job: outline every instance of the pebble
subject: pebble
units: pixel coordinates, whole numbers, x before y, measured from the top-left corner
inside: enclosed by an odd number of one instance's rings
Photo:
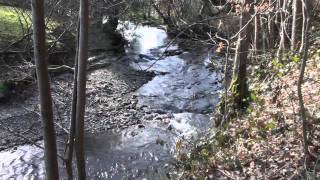
[[[146,127],[142,124],[139,124],[138,127],[139,128],[143,128]]]
[[[131,104],[128,102],[123,102],[123,106],[127,106]]]
[[[161,121],[162,119],[162,117],[158,116],[154,118],[154,120],[158,120]]]
[[[148,120],[152,120],[155,116],[155,114],[148,114],[144,116],[144,119]]]
[[[8,142],[8,140],[4,139],[2,141],[1,139],[1,144],[7,144]]]

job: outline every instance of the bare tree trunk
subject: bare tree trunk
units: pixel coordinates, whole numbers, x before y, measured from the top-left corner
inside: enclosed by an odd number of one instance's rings
[[[269,33],[268,47],[271,49],[273,49],[275,44],[275,27],[274,29],[275,24],[274,19],[275,19],[273,11],[272,13],[271,11],[268,15],[268,35]],[[273,2],[273,0],[269,0],[269,4],[270,8],[274,7]]]
[[[307,21],[307,17],[308,18],[308,22],[310,17],[309,16],[308,8],[307,6],[311,3],[306,3],[309,1],[304,0],[300,0],[302,1],[303,17],[303,23],[302,30],[301,43],[299,52],[302,53],[304,51],[305,47],[307,44],[306,38],[307,38],[306,34],[308,30],[307,28],[310,28],[306,25],[309,25],[309,21],[308,23],[304,22]],[[306,11],[308,12],[305,12]]]
[[[291,51],[295,51],[297,47],[298,42],[299,38],[301,40],[302,22],[302,5],[301,0],[293,0],[292,11],[293,18],[292,21],[292,26],[291,43]]]
[[[309,37],[308,33],[310,20],[309,13],[308,5],[306,0],[302,0],[303,8],[303,33],[303,40],[305,40],[301,43],[304,44],[303,49],[303,55],[300,69],[300,73],[298,83],[298,92],[300,111],[300,115],[303,126],[303,146],[305,158],[307,157],[308,153],[308,144],[307,127],[306,112],[303,99],[302,91],[301,87],[303,82],[306,64],[307,59],[308,57],[309,41]]]
[[[78,68],[77,85],[77,93],[76,116],[76,135],[75,142],[78,174],[78,178],[81,180],[85,180],[86,178],[85,164],[84,143],[84,116],[85,112],[86,90],[86,77],[87,71],[88,49],[88,38],[89,16],[89,5],[88,0],[80,0],[80,23],[79,46]]]
[[[261,15],[257,14],[254,19],[254,50],[255,54],[259,54],[259,52],[261,49],[261,44],[262,40],[261,35],[262,35],[260,23],[260,16]],[[258,2],[259,1],[255,0],[256,5]],[[257,9],[256,11],[258,11]]]
[[[251,28],[249,24],[249,27],[247,27],[241,32],[239,34],[236,50],[236,54],[234,64],[233,75],[231,87],[231,90],[233,94],[235,103],[236,103],[239,108],[243,108],[247,105],[247,101],[246,101],[249,94],[249,92],[247,82],[247,70],[248,52],[251,40],[251,38],[252,30],[251,32],[252,26]],[[253,11],[253,7],[251,5],[250,11],[246,9],[247,5],[249,5],[254,1],[250,0],[245,0],[244,4],[242,4],[242,11],[240,21],[240,29],[242,29],[244,25],[248,22],[250,15]]]
[[[78,21],[77,34],[76,54],[75,56],[74,75],[74,83],[72,96],[71,115],[70,122],[68,144],[67,151],[66,164],[66,168],[68,176],[68,179],[71,180],[73,179],[73,175],[72,164],[73,160],[74,142],[75,135],[76,121],[76,114],[77,94],[77,86],[78,66],[78,61],[79,41],[79,23]]]
[[[32,4],[33,29],[34,31],[33,35],[34,37],[34,55],[36,66],[36,70],[38,82],[38,86],[40,95],[40,107],[42,123],[43,127],[44,149],[45,164],[46,174],[46,179],[51,180],[55,180],[59,179],[59,175],[57,157],[56,137],[53,119],[52,99],[51,95],[50,84],[48,71],[47,56],[47,52],[45,40],[45,31],[44,8],[44,4],[43,0],[32,0],[31,4]]]
[[[280,38],[279,47],[277,53],[277,57],[281,63],[283,56],[283,51],[284,51],[286,47],[285,48],[286,42],[286,35],[285,33],[286,29],[285,19],[286,21],[285,12],[287,0],[281,0],[277,3],[279,3],[279,7],[282,7],[280,14]]]
[[[268,42],[267,41],[267,32],[268,26],[266,25],[268,25],[261,17],[260,20],[260,26],[262,30],[262,44],[261,42],[262,46],[262,53],[265,54],[266,54],[266,50]]]

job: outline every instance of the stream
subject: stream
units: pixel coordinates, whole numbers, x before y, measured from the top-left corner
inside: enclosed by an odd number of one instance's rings
[[[210,120],[214,107],[219,102],[219,93],[223,87],[222,82],[223,74],[208,69],[209,62],[208,52],[189,52],[181,50],[178,45],[173,43],[168,47],[166,46],[170,41],[165,31],[159,28],[146,26],[137,26],[127,23],[121,28],[125,27],[124,34],[131,44],[126,48],[126,56],[122,58],[133,69],[152,72],[156,75],[148,82],[139,88],[133,93],[137,103],[137,109],[145,112],[144,119],[139,123],[117,131],[106,131],[102,133],[85,133],[85,151],[87,163],[87,179],[172,179],[176,176],[172,172],[177,154],[185,149],[177,149],[177,143],[186,143],[191,142],[205,133],[212,124]],[[23,145],[0,152],[0,179],[44,179],[43,150],[31,145]],[[163,53],[168,52],[181,52],[176,54],[163,56]],[[61,166],[62,176],[64,176],[64,170]],[[60,151],[64,148],[59,146]]]

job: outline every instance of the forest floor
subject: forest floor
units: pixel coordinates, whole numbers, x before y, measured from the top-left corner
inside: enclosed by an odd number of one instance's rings
[[[284,63],[274,60],[268,64],[261,63],[261,58],[258,64],[251,67],[250,88],[252,95],[252,103],[245,113],[240,113],[223,127],[213,129],[211,133],[207,137],[202,139],[191,154],[181,154],[180,158],[184,168],[182,179],[186,178],[197,179],[206,177],[210,179],[245,179],[249,178],[258,179],[304,179],[314,177],[320,178],[320,164],[319,160],[320,150],[320,53],[319,44],[309,51],[310,56],[307,64],[304,81],[302,88],[305,106],[307,113],[309,145],[309,151],[310,155],[307,160],[307,174],[304,162],[302,135],[302,123],[299,114],[299,105],[297,91],[297,84],[299,73],[299,64],[300,60],[297,56]]]

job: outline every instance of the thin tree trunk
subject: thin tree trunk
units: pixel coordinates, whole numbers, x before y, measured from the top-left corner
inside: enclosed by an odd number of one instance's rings
[[[259,52],[261,49],[261,34],[259,33],[263,33],[261,31],[260,20],[260,16],[261,15],[257,14],[254,19],[254,48],[255,54],[259,54]],[[255,3],[259,3],[257,2],[259,1],[255,0]],[[256,11],[258,11],[257,8]]]
[[[285,49],[286,41],[285,43],[286,39],[285,30],[286,26],[285,21],[285,13],[284,13],[286,6],[287,0],[280,0],[279,3],[279,7],[282,7],[280,14],[280,38],[279,47],[277,53],[277,57],[281,63],[283,57],[283,53]]]
[[[80,25],[79,48],[78,66],[77,87],[77,94],[76,117],[76,130],[75,147],[77,162],[78,176],[79,180],[85,180],[86,178],[85,164],[84,143],[84,116],[85,112],[86,90],[86,77],[87,71],[88,49],[88,38],[89,16],[89,5],[88,0],[80,0]]]
[[[303,13],[303,23],[302,30],[301,41],[301,45],[299,50],[300,54],[301,52],[302,54],[305,48],[307,40],[306,42],[306,40],[307,36],[305,35],[308,29],[306,28],[310,28],[306,25],[306,22],[305,22],[307,17],[305,16],[308,16],[308,21],[310,17],[309,16],[309,12],[303,12],[307,10],[305,9],[308,8],[306,4],[309,1],[304,0],[300,0],[302,1]],[[310,22],[307,23],[309,25],[308,23]]]
[[[291,51],[295,51],[297,48],[298,41],[299,39],[301,40],[302,22],[302,5],[301,0],[293,0],[292,11],[293,18],[292,21],[292,26],[291,43]]]
[[[251,28],[250,25],[244,29],[241,33],[239,33],[237,45],[236,50],[236,54],[234,64],[233,74],[233,78],[231,86],[231,90],[233,94],[235,103],[236,103],[239,108],[243,108],[247,105],[247,101],[246,100],[248,96],[249,90],[248,92],[247,77],[247,72],[246,67],[247,69],[248,54],[249,46],[251,41],[252,27]],[[245,8],[246,6],[251,4],[254,1],[250,0],[246,0],[244,4],[242,5],[243,7],[240,20],[240,29],[248,22],[250,14],[253,10],[252,6],[249,11]]]
[[[45,164],[46,174],[46,179],[51,180],[55,180],[59,179],[59,175],[57,157],[56,137],[53,119],[52,99],[51,95],[50,84],[48,70],[47,56],[47,52],[45,38],[45,31],[44,8],[44,0],[31,0],[32,8],[32,12],[33,26],[34,34],[33,32],[34,42],[34,55],[36,66],[36,70],[38,82],[38,86],[40,95],[40,107],[42,123],[43,127],[44,149]]]
[[[275,44],[275,27],[274,29],[275,24],[274,19],[275,19],[274,14],[272,11],[268,14],[268,32],[269,36],[268,45],[270,49],[273,49]],[[269,0],[269,4],[270,8],[274,7],[273,2],[273,0]]]
[[[307,0],[303,0],[303,26],[303,36],[302,36],[304,41],[302,43],[304,44],[303,48],[303,55],[300,69],[300,73],[298,83],[298,92],[300,111],[300,116],[303,126],[303,146],[305,158],[307,157],[308,153],[308,143],[307,128],[306,111],[304,105],[303,97],[302,93],[302,89],[301,87],[303,82],[306,64],[307,58],[308,58],[309,40],[308,33],[310,20],[309,13],[308,5],[306,1]]]
[[[78,61],[79,41],[79,23],[78,21],[77,34],[76,54],[75,56],[74,75],[74,82],[72,98],[71,113],[70,123],[69,134],[69,138],[67,150],[66,164],[66,168],[68,176],[68,179],[71,180],[73,179],[73,175],[72,164],[73,160],[74,142],[75,135],[76,121],[76,114],[77,94],[77,85],[78,65]]]
[[[268,30],[267,23],[265,22],[266,21],[260,18],[260,26],[262,29],[262,53],[265,54],[266,54],[267,38],[266,39],[267,35],[267,28]]]

